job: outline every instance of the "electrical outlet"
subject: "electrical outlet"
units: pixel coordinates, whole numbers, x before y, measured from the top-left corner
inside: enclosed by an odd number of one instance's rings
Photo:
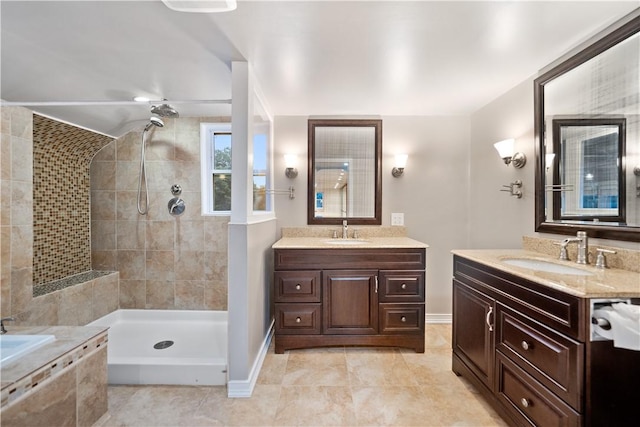
[[[394,226],[404,226],[404,213],[392,213],[391,216],[391,225]]]

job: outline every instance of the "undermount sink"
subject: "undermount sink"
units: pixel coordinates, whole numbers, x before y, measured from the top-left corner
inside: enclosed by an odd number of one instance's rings
[[[0,364],[2,364],[19,357],[34,350],[39,347],[55,340],[55,335],[0,335],[0,350],[1,355]]]
[[[366,240],[352,239],[333,239],[325,241],[326,244],[345,245],[360,245],[370,243]]]
[[[509,265],[534,270],[552,273],[585,276],[593,275],[593,273],[582,269],[569,266],[548,261],[519,258],[510,258],[508,259],[503,259],[502,262]]]

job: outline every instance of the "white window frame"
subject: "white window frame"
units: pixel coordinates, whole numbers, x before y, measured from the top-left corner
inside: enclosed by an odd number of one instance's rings
[[[229,216],[232,211],[215,211],[213,208],[213,188],[212,175],[215,171],[212,164],[213,156],[213,145],[210,138],[212,133],[231,133],[231,123],[228,122],[224,123],[200,123],[201,163],[201,211],[203,216]],[[232,175],[232,171],[229,171],[229,175]]]

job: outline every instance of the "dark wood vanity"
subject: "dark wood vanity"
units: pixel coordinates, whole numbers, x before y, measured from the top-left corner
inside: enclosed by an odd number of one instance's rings
[[[618,426],[635,425],[640,415],[637,408],[640,401],[640,352],[614,348],[611,341],[591,341],[590,336],[590,299],[576,296],[454,254],[453,303],[453,371],[471,381],[509,424],[520,426]]]
[[[418,352],[424,352],[425,294],[425,248],[306,248],[274,249],[275,270],[273,284],[275,323],[275,353],[282,353],[286,350],[314,347],[347,345],[362,346],[393,346],[411,348]]]

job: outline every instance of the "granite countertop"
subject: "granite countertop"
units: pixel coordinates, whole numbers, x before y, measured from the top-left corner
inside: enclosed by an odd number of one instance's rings
[[[328,237],[283,237],[271,246],[275,249],[361,249],[365,248],[369,249],[384,248],[428,248],[428,244],[406,237],[367,237],[359,239],[335,239]]]
[[[618,298],[640,297],[640,273],[625,270],[609,268],[603,270],[595,268],[593,264],[587,265],[580,265],[572,261],[562,261],[543,253],[517,249],[490,249],[486,250],[453,250],[452,253],[461,257],[484,264],[497,269],[560,291],[583,298]],[[580,275],[553,273],[505,264],[501,261],[511,258],[526,259],[550,262],[587,271],[592,275]]]
[[[24,327],[7,325],[7,335],[55,335],[55,341],[46,344],[16,359],[3,364],[0,370],[1,386],[3,390],[12,384],[28,376],[37,370],[53,362],[66,354],[83,345],[88,341],[102,334],[106,335],[107,327],[85,326],[58,326]]]

